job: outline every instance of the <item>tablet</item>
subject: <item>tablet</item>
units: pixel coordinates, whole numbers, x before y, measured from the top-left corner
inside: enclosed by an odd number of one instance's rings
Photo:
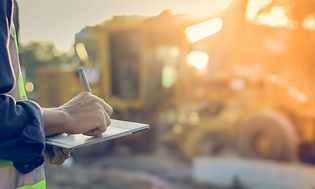
[[[107,127],[107,130],[101,135],[96,137],[90,136],[86,136],[82,134],[61,134],[48,137],[46,137],[46,144],[57,146],[64,148],[78,148],[98,143],[129,135],[130,135],[136,132],[144,130],[149,129],[149,125],[147,124],[132,122],[117,120],[113,120],[112,118],[111,123],[111,125]]]

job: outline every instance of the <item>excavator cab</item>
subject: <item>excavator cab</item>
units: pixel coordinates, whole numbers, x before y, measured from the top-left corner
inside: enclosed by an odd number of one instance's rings
[[[76,55],[82,65],[86,68],[88,77],[92,86],[94,93],[107,100],[114,107],[117,116],[121,118],[135,119],[138,121],[148,121],[148,117],[153,112],[155,107],[167,96],[176,80],[183,55],[183,46],[185,38],[183,31],[186,20],[180,19],[182,16],[171,15],[167,10],[158,16],[149,18],[136,16],[123,16],[115,17],[111,20],[95,27],[88,27],[84,29],[76,35],[75,43]]]
[[[185,27],[190,24],[187,16],[181,15],[172,15],[168,11],[164,11],[159,15],[154,17],[122,16],[113,17],[113,19],[102,24],[92,27],[88,27],[84,29],[76,35],[75,44],[76,54],[77,58],[85,68],[94,93],[109,102],[115,111],[113,117],[119,119],[149,123],[151,126],[150,132],[146,132],[131,136],[119,141],[127,144],[135,149],[149,150],[156,140],[156,123],[162,108],[167,105],[178,77],[181,66],[186,53],[186,37],[183,31]],[[146,143],[142,143],[145,139]]]

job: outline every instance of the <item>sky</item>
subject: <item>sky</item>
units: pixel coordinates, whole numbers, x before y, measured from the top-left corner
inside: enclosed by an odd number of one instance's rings
[[[225,8],[230,0],[18,0],[20,11],[20,29],[21,41],[25,43],[32,40],[41,40],[53,42],[57,48],[62,51],[68,50],[73,42],[75,33],[79,32],[82,28],[100,23],[116,15],[141,15],[150,16],[157,15],[165,9],[170,9],[172,13],[189,13],[195,16],[202,17],[211,15]]]

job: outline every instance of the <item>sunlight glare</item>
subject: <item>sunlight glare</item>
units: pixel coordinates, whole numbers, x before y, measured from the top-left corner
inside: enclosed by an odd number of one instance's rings
[[[286,12],[284,8],[280,6],[274,6],[269,13],[264,13],[258,16],[258,22],[261,24],[267,25],[275,27],[281,27],[288,26],[290,22],[289,18],[287,17]]]
[[[311,15],[307,17],[303,20],[302,27],[306,30],[315,31],[315,15]]]
[[[34,90],[34,84],[31,82],[26,82],[25,85],[25,90],[30,93],[31,92],[35,91]]]
[[[207,21],[190,26],[185,29],[185,33],[189,41],[193,43],[208,37],[218,32],[222,29],[223,24],[223,20],[221,18],[217,17]]]
[[[251,20],[255,20],[256,17],[260,9],[268,5],[273,1],[271,0],[249,0],[248,5],[247,3],[246,15],[247,19]]]
[[[188,55],[187,60],[188,64],[196,68],[201,70],[205,68],[206,68],[207,65],[209,61],[209,57],[207,53],[199,51],[196,51],[192,52]]]

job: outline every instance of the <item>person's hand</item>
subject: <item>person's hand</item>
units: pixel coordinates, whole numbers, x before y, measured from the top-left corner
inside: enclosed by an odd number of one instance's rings
[[[45,135],[47,136],[60,133],[75,134],[83,134],[91,136],[97,136],[104,132],[111,123],[110,116],[113,112],[113,109],[105,101],[98,97],[88,92],[82,92],[69,101],[63,105],[57,108],[43,108],[45,124]],[[69,158],[71,150],[49,145],[46,145],[46,148],[44,154],[46,162],[52,164],[62,164],[65,160]]]
[[[97,136],[104,132],[111,123],[110,116],[113,112],[113,110],[111,106],[107,104],[104,100],[88,92],[82,92],[76,96],[63,105],[57,108],[53,108],[43,109],[44,113],[45,125],[45,132],[46,136],[54,134],[62,133],[73,134],[82,134],[92,136]]]
[[[82,92],[66,103],[60,107],[58,109],[66,113],[67,117],[67,122],[65,125],[65,133],[72,134],[83,134],[91,136],[95,136],[99,135],[104,132],[111,123],[110,116],[113,112],[113,110],[110,105],[109,105],[102,99],[88,92]]]
[[[64,161],[70,157],[70,155],[71,149],[67,149],[59,147],[48,145],[46,145],[44,153],[45,161],[47,163],[51,164],[55,164],[59,165],[63,164]]]

